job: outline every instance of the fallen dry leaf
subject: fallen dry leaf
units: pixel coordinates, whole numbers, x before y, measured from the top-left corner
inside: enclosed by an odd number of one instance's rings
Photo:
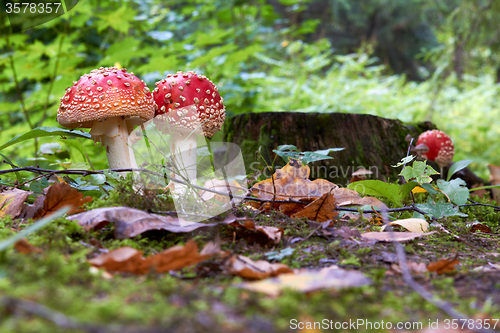
[[[28,197],[32,192],[16,189],[11,190],[0,193],[0,219],[7,216],[11,216],[12,219],[14,219],[20,215],[23,209],[24,204]]]
[[[262,260],[254,261],[247,257],[240,255],[236,255],[228,259],[227,265],[227,270],[232,274],[246,279],[257,280],[280,275],[280,274],[291,273],[293,272],[289,267],[283,264],[279,263],[270,263],[266,261]]]
[[[438,274],[448,273],[456,271],[455,270],[455,265],[459,264],[460,262],[455,258],[451,259],[443,259],[439,260],[436,262],[432,262],[427,265],[427,268],[429,272],[434,272],[434,271]]]
[[[62,182],[49,186],[43,204],[43,208],[34,214],[33,218],[37,219],[48,215],[65,206],[70,206],[73,208],[67,213],[70,214],[79,213],[84,211],[84,209],[78,209],[84,204],[92,201],[92,197],[84,197],[82,193],[77,190],[66,183]]]
[[[178,218],[170,216],[164,216],[148,213],[140,210],[127,207],[106,207],[92,210],[68,217],[69,220],[75,220],[87,231],[94,229],[99,229],[110,223],[114,223],[115,237],[118,239],[132,238],[146,231],[153,230],[164,230],[177,233],[182,232],[190,232],[199,228],[217,225],[214,223],[210,224],[206,223],[182,223]]]
[[[490,181],[492,185],[500,185],[500,167],[495,165],[489,164],[488,163],[488,168],[490,172]],[[500,205],[500,189],[496,188],[497,189],[492,189],[493,199],[499,203]]]
[[[14,247],[18,252],[23,254],[36,253],[40,253],[41,251],[42,250],[38,248],[29,243],[25,238],[18,240],[14,245]]]
[[[357,206],[370,206],[387,209],[387,206],[383,202],[376,198],[367,196],[365,197],[360,197],[357,191],[345,188],[337,188],[330,191],[335,198],[336,203],[338,207]]]
[[[408,219],[404,219],[393,221],[381,227],[381,232],[384,231],[388,224],[389,225],[400,226],[406,229],[411,232],[420,233],[427,232],[428,230],[428,223],[426,220],[417,218],[410,218]]]
[[[186,245],[182,246],[178,245],[172,247],[158,254],[144,258],[142,251],[129,247],[123,247],[98,256],[88,261],[94,267],[104,268],[109,271],[120,272],[124,272],[136,274],[145,274],[152,270],[161,273],[179,269],[204,261],[220,251],[220,247],[216,246],[209,242],[199,254],[197,244],[193,241],[189,241]]]
[[[254,230],[263,234],[270,240],[275,244],[279,244],[284,233],[284,229],[275,227],[265,226],[260,226],[255,224],[255,221],[247,220],[242,224],[237,221],[230,222],[228,225],[238,228],[244,228],[248,230]]]
[[[425,236],[430,235],[437,231],[433,231],[426,233],[402,232],[371,232],[361,233],[361,237],[367,240],[372,240],[386,242],[398,241],[399,242],[412,240],[421,237]]]
[[[298,218],[305,217],[310,220],[314,220],[319,222],[323,222],[334,218],[340,213],[335,210],[335,197],[329,193],[325,193],[319,198],[312,202],[299,212],[294,214],[293,217]]]
[[[418,263],[410,261],[408,263],[407,261],[408,272],[409,270],[410,274],[415,274],[419,275],[427,272],[427,266],[423,263]],[[392,264],[390,269],[384,274],[389,275],[401,275],[402,273],[401,267],[397,264]]]
[[[311,292],[322,289],[329,288],[342,289],[340,288],[355,287],[370,284],[371,280],[362,273],[354,270],[345,270],[336,266],[330,266],[319,270],[311,270],[305,269],[296,271],[295,274],[283,274],[276,277],[259,281],[242,283],[239,286],[245,289],[263,293],[272,296],[277,296],[285,289],[290,289],[302,292]]]

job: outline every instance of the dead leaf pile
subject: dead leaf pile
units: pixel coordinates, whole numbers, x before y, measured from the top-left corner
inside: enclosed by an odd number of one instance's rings
[[[248,203],[255,208],[268,209],[275,208],[293,217],[304,217],[321,222],[334,218],[338,215],[338,211],[335,211],[335,206],[341,207],[356,206],[372,206],[380,208],[388,208],[385,204],[376,198],[370,197],[360,197],[356,191],[344,188],[340,188],[335,184],[323,179],[319,179],[312,181],[308,179],[310,174],[310,168],[295,160],[291,160],[288,164],[275,172],[272,178],[257,183],[250,189],[252,194],[257,197],[271,202],[265,203],[262,208],[260,203],[252,202]],[[272,206],[272,200],[287,200],[302,201],[305,203],[276,203]]]
[[[185,246],[176,245],[160,253],[144,258],[142,251],[129,247],[123,247],[98,256],[88,261],[92,266],[105,269],[114,272],[123,272],[137,274],[145,274],[151,271],[159,273],[167,272],[171,270],[176,270],[199,263],[208,259],[214,255],[220,253],[220,247],[211,242],[207,243],[200,253],[198,253],[198,247],[195,241],[189,241]]]

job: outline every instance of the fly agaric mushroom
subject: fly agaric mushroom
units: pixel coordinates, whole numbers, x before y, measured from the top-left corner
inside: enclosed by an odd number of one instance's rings
[[[196,161],[197,133],[210,138],[221,129],[225,116],[225,109],[222,98],[213,82],[203,75],[197,75],[193,70],[185,73],[181,72],[174,74],[169,74],[166,79],[156,82],[156,87],[153,92],[153,97],[158,107],[154,121],[161,131],[171,135],[171,152],[175,157],[176,173],[182,170],[182,175],[189,183],[196,179]]]
[[[135,125],[138,125],[154,117],[156,107],[149,89],[144,82],[125,69],[118,69],[114,67],[100,67],[83,76],[71,87],[66,89],[66,94],[62,97],[57,116],[57,121],[63,126],[71,128],[91,128],[90,134],[94,140],[105,146],[110,169],[132,168],[136,167],[133,151],[129,143],[129,135]]]
[[[437,130],[430,130],[425,132],[420,135],[417,141],[417,147],[422,144],[428,147],[428,151],[421,153],[421,156],[431,161],[435,161],[437,165],[441,168],[441,176],[443,173],[443,168],[449,164],[452,161],[454,153],[454,147],[453,143],[451,139],[448,135],[441,131]]]

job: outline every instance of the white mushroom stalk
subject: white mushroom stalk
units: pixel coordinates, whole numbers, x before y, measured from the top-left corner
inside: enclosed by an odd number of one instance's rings
[[[191,184],[195,184],[197,177],[196,165],[197,159],[197,137],[201,134],[209,138],[220,130],[225,118],[225,109],[222,98],[213,82],[204,76],[191,72],[178,72],[174,74],[169,74],[167,78],[156,83],[156,87],[153,92],[153,96],[158,108],[156,113],[155,124],[162,132],[171,136],[171,152],[175,163],[174,177],[182,179]],[[187,187],[175,184],[175,193],[180,194]],[[182,191],[177,191],[178,187]]]
[[[108,161],[110,169],[116,169],[137,168],[137,165],[131,143],[129,139],[129,132],[126,121],[123,117],[114,117],[101,121],[94,121],[92,128],[90,132],[92,138],[96,143],[99,142],[105,147]]]

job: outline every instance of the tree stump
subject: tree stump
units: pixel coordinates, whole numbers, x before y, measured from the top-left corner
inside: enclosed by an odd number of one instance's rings
[[[345,187],[350,179],[353,172],[362,167],[373,172],[371,179],[379,179],[392,182],[396,180],[401,169],[390,167],[400,161],[407,153],[409,143],[404,140],[409,133],[416,139],[420,133],[436,127],[429,122],[408,125],[404,125],[401,121],[363,114],[330,113],[269,112],[241,114],[226,119],[224,127],[224,137],[225,141],[237,144],[241,149],[247,173],[255,173],[265,164],[262,158],[256,159],[257,151],[261,148],[260,153],[268,165],[272,165],[272,161],[276,155],[271,151],[280,145],[289,144],[295,145],[300,151],[313,151],[331,148],[345,148],[343,151],[329,153],[335,159],[315,162],[310,164],[311,170],[311,179],[323,178]],[[286,164],[281,157],[277,157],[274,165],[275,169]]]

